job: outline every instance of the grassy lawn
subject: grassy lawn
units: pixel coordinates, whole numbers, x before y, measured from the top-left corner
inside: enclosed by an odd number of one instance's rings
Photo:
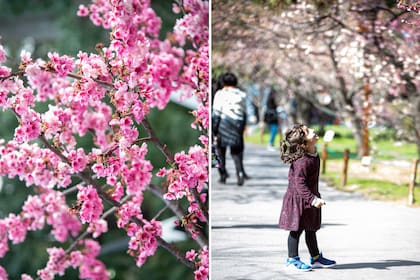
[[[392,134],[386,129],[370,129],[369,133],[370,135],[370,145],[372,152],[371,156],[372,156],[374,160],[409,160],[411,161],[417,157],[417,149],[415,144],[392,140]],[[334,139],[328,145],[328,151],[332,158],[342,158],[343,152],[345,149],[349,149],[352,157],[356,157],[355,153],[356,151],[356,145],[352,131],[350,129],[343,126],[327,126],[325,130],[332,130],[336,133]],[[324,142],[321,136],[318,144],[318,148],[322,147]]]
[[[392,201],[404,204],[407,204],[408,198],[408,184],[410,177],[410,172],[411,168],[395,167],[382,168],[383,165],[379,163],[374,163],[370,169],[366,167],[361,167],[365,170],[360,171],[360,165],[354,160],[349,162],[349,170],[347,182],[345,186],[341,186],[341,172],[343,164],[342,161],[336,160],[327,160],[326,173],[321,175],[321,178],[326,181],[329,185],[346,192],[359,192],[368,198],[380,200]],[[414,206],[416,207],[420,207],[420,188],[416,187],[414,190],[414,196],[416,200]],[[387,174],[383,172],[393,170]]]
[[[415,144],[402,142],[393,140],[392,131],[387,129],[372,129],[369,131],[371,140],[370,145],[372,152],[372,160],[369,167],[363,166],[360,159],[356,154],[356,144],[351,129],[341,126],[327,126],[326,130],[332,130],[336,133],[333,140],[327,144],[328,159],[325,174],[321,174],[321,178],[325,180],[332,186],[343,191],[360,192],[372,199],[391,201],[407,204],[408,194],[408,184],[411,178],[412,162],[417,156],[417,149]],[[259,128],[248,132],[245,138],[246,142],[264,145],[268,144],[269,134],[266,130],[261,140]],[[350,149],[350,158],[348,170],[348,178],[346,186],[341,187],[341,176],[343,165],[343,153],[345,149]],[[415,206],[420,207],[420,186],[415,188]],[[317,147],[319,152],[321,152],[324,142],[321,136]],[[276,142],[278,148],[280,140],[277,135]],[[419,182],[420,173],[417,177],[417,182]]]

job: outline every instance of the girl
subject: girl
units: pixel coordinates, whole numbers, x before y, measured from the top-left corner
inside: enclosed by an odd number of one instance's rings
[[[301,271],[308,271],[314,268],[321,268],[335,266],[336,262],[323,257],[318,248],[316,236],[316,231],[320,229],[321,221],[321,208],[326,202],[321,198],[318,187],[320,160],[315,147],[318,137],[313,130],[301,124],[298,124],[286,132],[285,138],[281,143],[281,158],[283,162],[291,164],[288,177],[289,182],[288,187],[283,199],[283,203],[279,221],[280,228],[291,231],[288,238],[288,253],[289,257],[286,262],[286,266]],[[303,231],[305,231],[305,239],[310,255],[310,266],[300,260],[298,250],[299,238]]]

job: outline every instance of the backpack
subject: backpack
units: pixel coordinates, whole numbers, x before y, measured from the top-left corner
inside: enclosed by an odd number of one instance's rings
[[[275,108],[268,108],[264,114],[264,122],[269,123],[273,123],[278,121],[278,117],[277,112]]]

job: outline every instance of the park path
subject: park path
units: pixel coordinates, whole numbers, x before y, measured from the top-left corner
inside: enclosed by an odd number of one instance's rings
[[[310,272],[292,272],[286,269],[284,263],[287,256],[287,232],[278,228],[277,224],[283,195],[287,187],[287,178],[288,166],[280,162],[279,153],[267,151],[263,146],[247,144],[244,157],[245,170],[253,178],[245,182],[244,186],[237,186],[233,163],[228,154],[227,165],[230,176],[225,185],[219,184],[217,170],[212,168],[211,184],[211,280],[243,280],[300,279],[321,280],[332,279],[336,280],[391,279],[411,280],[420,279],[420,208],[412,208],[392,203],[368,200],[357,194],[344,193],[331,188],[320,182],[320,192],[327,203],[322,212],[322,226],[317,236],[320,249],[324,255],[337,261],[337,266],[333,269],[314,270]],[[300,244],[300,257],[307,262],[309,257],[303,235]]]

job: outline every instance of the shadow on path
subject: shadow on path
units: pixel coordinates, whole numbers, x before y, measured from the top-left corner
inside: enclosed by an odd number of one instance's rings
[[[242,228],[251,229],[258,229],[273,228],[277,229],[280,227],[276,224],[245,224],[241,225],[237,225],[221,226],[213,226],[210,228],[215,229],[238,229]]]
[[[239,229],[243,228],[250,229],[273,229],[271,228],[279,229],[279,226],[276,224],[243,224],[239,225],[235,225],[217,226],[213,226],[210,228],[215,229]],[[337,223],[324,223],[323,222],[322,227],[328,226],[326,227],[333,226],[344,226],[347,224]]]
[[[420,262],[416,261],[404,260],[383,260],[385,261],[377,262],[358,263],[340,264],[335,266],[334,269],[339,269],[343,270],[348,269],[357,269],[372,268],[382,270],[386,270],[390,268],[390,267],[411,266],[420,266]]]

